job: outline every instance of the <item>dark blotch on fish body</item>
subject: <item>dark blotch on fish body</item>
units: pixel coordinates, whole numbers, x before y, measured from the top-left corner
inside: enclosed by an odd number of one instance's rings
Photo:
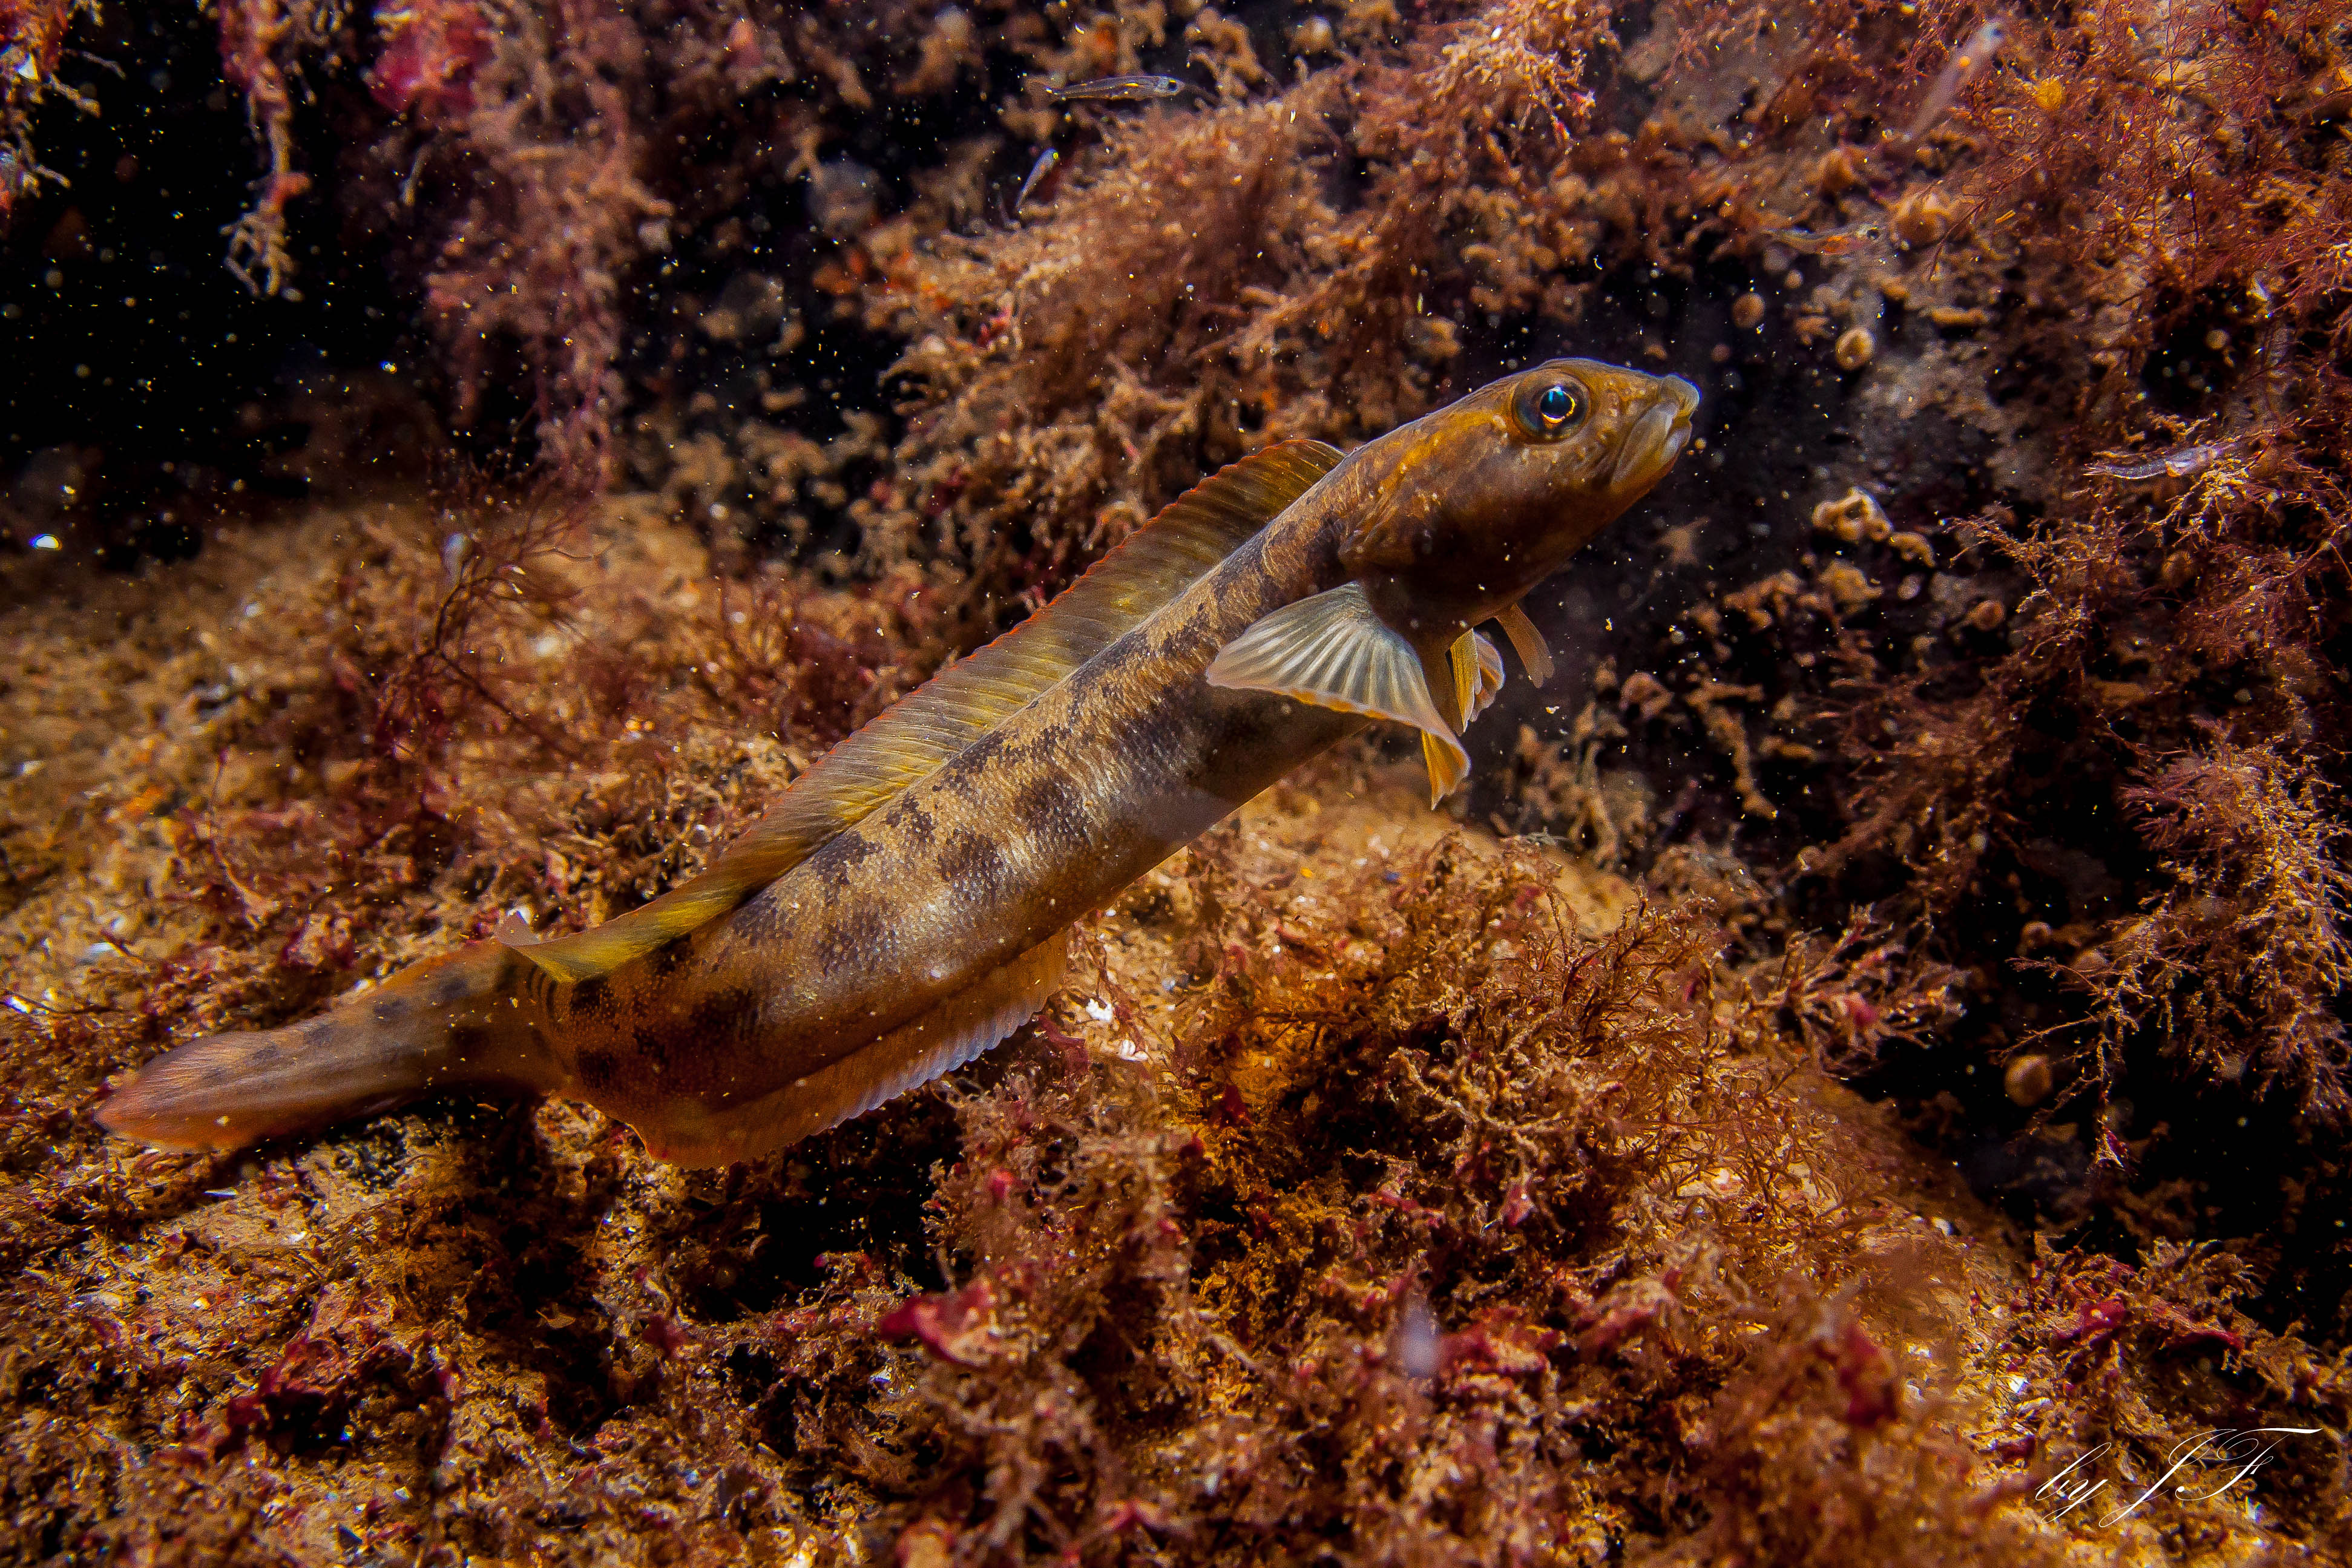
[[[1042,834],[1057,828],[1069,830],[1074,836],[1082,835],[1086,821],[1083,794],[1076,786],[1061,775],[1050,773],[1026,783],[1016,792],[1010,807],[1014,818],[1031,832]]]
[[[574,1069],[579,1083],[592,1092],[604,1092],[623,1082],[625,1062],[616,1051],[601,1047],[584,1049],[578,1054]]]
[[[604,976],[591,976],[573,984],[568,1002],[572,1012],[584,1017],[603,1012],[609,1001],[610,979]]]
[[[998,897],[1009,873],[1003,855],[994,842],[974,832],[961,831],[948,844],[939,858],[939,867],[943,883],[970,891],[972,896],[985,902]]]

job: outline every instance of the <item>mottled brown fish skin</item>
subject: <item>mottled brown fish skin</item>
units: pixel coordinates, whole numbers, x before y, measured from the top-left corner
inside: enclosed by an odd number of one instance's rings
[[[447,1016],[455,1041],[412,1071],[411,1082],[492,1082],[574,1093],[632,1124],[658,1155],[691,1164],[724,1163],[787,1144],[929,1074],[903,1045],[1043,945],[1268,785],[1368,721],[1278,695],[1210,686],[1203,674],[1221,651],[1265,615],[1352,580],[1433,669],[1462,632],[1508,607],[1662,476],[1680,449],[1696,395],[1685,383],[1585,361],[1557,361],[1492,385],[1360,448],[1189,587],[1070,674],[730,912],[599,975],[562,982],[519,951],[480,943],[394,977],[367,1008],[383,1031],[422,1033],[436,1008]],[[355,1009],[286,1030],[212,1039],[152,1063],[100,1113],[111,1127],[173,1146],[222,1145],[335,1119],[332,1094],[286,1095],[265,1115],[238,1089],[295,1030],[310,1030],[316,1073],[345,1057],[354,1082],[371,1068]],[[1580,392],[1574,438],[1528,440],[1529,397],[1563,379]]]
[[[1562,507],[1538,526],[1509,515],[1518,487],[1457,404],[1368,444],[1182,595],[919,784],[824,846],[733,915],[691,935],[666,974],[661,954],[612,978],[589,1010],[574,994],[552,1034],[584,1094],[681,1158],[699,1162],[735,1135],[730,1103],[758,1100],[925,1012],[1102,903],[1283,775],[1367,722],[1281,697],[1208,687],[1202,675],[1219,650],[1271,611],[1367,574],[1389,598],[1412,600],[1420,637],[1438,646],[1517,597],[1631,502]],[[1524,538],[1512,570],[1469,544],[1470,535]],[[1596,484],[1616,457],[1616,443],[1598,440],[1583,478]],[[1612,371],[1640,392],[1662,383],[1631,371]],[[1416,483],[1414,475],[1445,475],[1454,494]],[[1629,428],[1654,400],[1630,396]],[[772,1120],[777,1108],[765,1104],[740,1122]]]
[[[729,917],[684,938],[682,955],[656,954],[624,968],[583,1009],[578,988],[560,988],[555,1037],[585,1095],[688,1160],[687,1147],[717,1140],[730,1101],[755,1100],[921,1015],[1093,909],[1282,775],[1365,724],[1363,719],[1258,694],[1214,691],[1199,679],[1219,647],[1264,612],[1339,581],[1330,526],[1268,530],[1161,612],[918,785],[830,841]]]

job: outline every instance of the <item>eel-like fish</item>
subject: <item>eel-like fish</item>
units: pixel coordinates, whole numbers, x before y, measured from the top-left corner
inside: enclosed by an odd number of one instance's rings
[[[1063,979],[1067,926],[1299,764],[1375,719],[1418,728],[1436,799],[1468,773],[1458,731],[1502,683],[1501,657],[1474,627],[1496,619],[1539,682],[1550,659],[1517,601],[1666,474],[1687,440],[1698,394],[1686,382],[1565,359],[1515,374],[1344,455],[1316,440],[1288,440],[1221,471],[1176,501],[1038,613],[885,712],[827,754],[709,869],[648,905],[583,933],[538,943],[518,929],[420,963],[324,1015],[273,1030],[216,1034],[173,1050],[125,1082],[98,1113],[109,1129],[168,1148],[231,1147],[384,1110],[446,1085],[478,1084],[575,1095],[622,1119],[662,1158],[699,1166],[745,1159],[831,1127],[989,1050],[1032,1018]]]

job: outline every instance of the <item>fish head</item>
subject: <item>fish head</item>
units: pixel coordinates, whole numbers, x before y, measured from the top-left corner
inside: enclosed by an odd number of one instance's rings
[[[1665,476],[1687,443],[1700,394],[1688,382],[1585,360],[1561,358],[1506,377],[1360,449],[1368,502],[1339,548],[1341,567],[1364,584],[1381,617],[1417,643],[1446,639],[1510,605]]]
[[[1817,236],[1813,253],[1825,256],[1833,257],[1847,256],[1883,239],[1885,231],[1879,225],[1865,222]]]
[[[2000,17],[1992,17],[1983,23],[1962,46],[1958,54],[1964,70],[1980,68],[1983,63],[2007,44],[2009,37],[2008,27]]]

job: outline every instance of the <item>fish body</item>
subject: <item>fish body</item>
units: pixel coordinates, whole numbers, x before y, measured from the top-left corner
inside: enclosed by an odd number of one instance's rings
[[[401,973],[370,997],[284,1030],[210,1037],[171,1053],[131,1079],[100,1112],[110,1128],[169,1146],[227,1146],[345,1117],[457,1082],[576,1094],[628,1123],[659,1156],[699,1166],[746,1158],[817,1132],[968,1060],[1020,1027],[1060,984],[1066,926],[1297,765],[1377,718],[1417,727],[1440,794],[1467,772],[1457,733],[1502,682],[1500,655],[1473,628],[1497,619],[1533,670],[1549,663],[1517,600],[1666,473],[1687,437],[1697,394],[1683,381],[1565,360],[1510,377],[1342,456],[1318,442],[1286,442],[1206,480],[1024,625],[948,671],[827,754],[710,870],[642,911],[548,944],[484,941]]]
[[[1983,22],[1952,53],[1912,120],[1906,140],[1916,141],[1941,119],[1966,87],[1991,65],[2009,40],[2008,26],[1997,16]]]
[[[2160,483],[2169,480],[2186,480],[2196,476],[2242,444],[2240,437],[2170,448],[2132,458],[2116,457],[2084,464],[2084,473],[2126,484]]]
[[[1137,102],[1167,99],[1189,91],[1201,91],[1192,84],[1173,77],[1152,75],[1126,75],[1087,80],[1051,91],[1048,99],[1056,104],[1076,101]]]
[[[1770,231],[1771,239],[1799,253],[1831,257],[1850,255],[1883,239],[1885,232],[1883,225],[1874,222],[1864,222],[1828,231],[1811,231],[1797,225]]]
[[[1046,147],[1036,156],[1012,205],[1012,214],[1017,217],[1026,202],[1059,162],[1059,152],[1055,148]]]

